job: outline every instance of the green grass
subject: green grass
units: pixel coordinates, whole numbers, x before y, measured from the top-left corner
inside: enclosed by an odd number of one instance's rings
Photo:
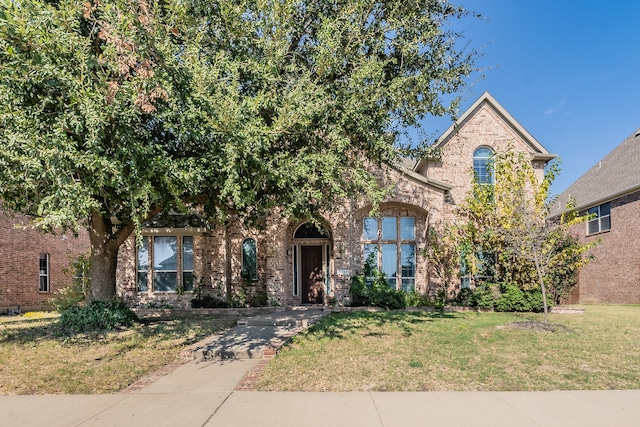
[[[170,320],[145,322],[127,330],[96,336],[61,337],[57,332],[57,316],[28,315],[17,317],[0,316],[0,394],[79,394],[90,394],[118,392],[145,375],[175,360],[183,348],[205,337],[235,325],[237,318],[233,316],[227,317],[194,316]]]
[[[268,365],[257,384],[257,390],[321,391],[466,391],[635,389],[640,388],[640,306],[586,306],[586,313],[581,315],[550,315],[550,321],[570,328],[570,332],[552,332],[540,330],[506,328],[510,323],[527,320],[540,321],[543,316],[535,314],[487,313],[356,312],[331,315],[299,336]]]

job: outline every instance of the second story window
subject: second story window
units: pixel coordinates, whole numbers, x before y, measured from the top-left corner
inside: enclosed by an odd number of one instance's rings
[[[493,168],[492,163],[493,151],[487,147],[481,147],[474,151],[473,159],[474,177],[479,184],[493,184]]]
[[[592,234],[604,231],[611,230],[610,203],[606,203],[601,205],[593,207],[588,210],[588,214],[593,218],[588,221],[588,234]]]

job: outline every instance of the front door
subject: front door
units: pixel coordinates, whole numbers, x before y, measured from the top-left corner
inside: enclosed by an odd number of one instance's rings
[[[301,257],[300,261],[301,265],[302,299],[302,304],[323,304],[324,294],[323,254],[323,246],[301,246]]]

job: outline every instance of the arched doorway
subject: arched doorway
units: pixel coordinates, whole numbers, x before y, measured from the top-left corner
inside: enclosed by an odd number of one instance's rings
[[[325,227],[319,227],[308,221],[299,225],[294,232],[293,237],[293,291],[294,297],[300,297],[301,304],[324,304],[324,297],[331,292],[330,283],[330,234]]]

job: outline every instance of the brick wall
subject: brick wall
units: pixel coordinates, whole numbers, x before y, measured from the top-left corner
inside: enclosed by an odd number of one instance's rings
[[[586,237],[587,224],[577,224],[572,230],[585,242],[589,242],[599,238],[600,242],[592,251],[595,259],[580,269],[578,279],[577,300],[581,303],[613,303],[640,304],[640,191],[611,201],[611,230]]]
[[[29,218],[22,215],[12,215],[5,212],[0,212],[0,249],[2,253],[0,260],[0,312],[5,312],[6,308],[21,305],[23,310],[31,310],[43,308],[59,289],[70,285],[72,280],[72,274],[62,271],[68,268],[71,260],[89,251],[88,235],[86,230],[79,230],[77,239],[72,233],[46,234],[29,226]],[[49,292],[39,292],[39,270],[40,254],[49,254]]]
[[[431,178],[448,183],[454,187],[451,191],[451,199],[454,204],[460,205],[470,190],[473,177],[473,155],[475,150],[482,146],[491,148],[495,152],[505,152],[510,144],[519,152],[531,152],[531,147],[488,103],[482,103],[459,127],[443,144],[441,161],[426,162],[418,172]],[[543,164],[534,164],[538,179],[543,178]]]

